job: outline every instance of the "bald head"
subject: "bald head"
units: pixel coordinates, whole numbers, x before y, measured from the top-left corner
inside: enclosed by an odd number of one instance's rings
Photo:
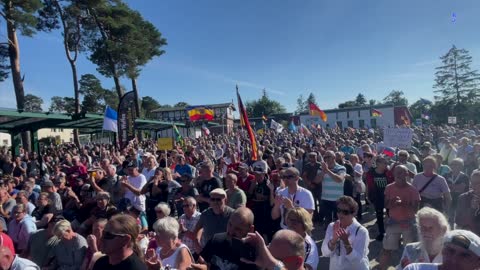
[[[253,213],[249,208],[245,207],[240,207],[236,209],[232,215],[231,218],[235,217],[235,219],[242,220],[243,222],[249,226],[253,225],[254,223],[254,215]]]
[[[243,207],[238,207],[230,217],[228,222],[227,229],[227,236],[235,238],[242,238],[246,237],[249,232],[253,232],[254,216],[252,212],[249,208]]]
[[[274,235],[269,247],[271,253],[277,260],[282,260],[288,257],[295,257],[299,259],[294,260],[285,265],[288,270],[294,270],[303,269],[303,264],[305,256],[305,246],[304,239],[297,233],[291,230],[284,229],[279,231]]]
[[[8,248],[4,246],[0,246],[0,270],[8,270],[10,269],[14,259],[14,255],[13,255],[11,250]]]

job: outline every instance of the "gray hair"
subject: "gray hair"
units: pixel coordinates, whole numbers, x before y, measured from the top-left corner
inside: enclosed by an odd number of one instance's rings
[[[457,164],[461,166],[462,169],[464,166],[464,161],[460,158],[456,158],[452,160],[449,165],[451,166],[455,164]]]
[[[72,230],[71,224],[69,221],[65,220],[61,220],[55,224],[53,231],[55,235],[59,238],[62,238],[63,234],[68,230]]]
[[[161,202],[155,206],[155,211],[160,210],[163,212],[165,216],[169,216],[171,212],[170,206],[167,203]]]
[[[169,238],[173,240],[178,238],[179,230],[179,224],[177,220],[175,218],[171,217],[166,217],[156,221],[153,226],[153,228],[156,234],[163,234],[167,236]]]
[[[421,234],[420,229],[420,220],[423,218],[431,218],[437,220],[439,226],[447,232],[450,231],[450,226],[447,219],[444,214],[433,208],[429,207],[423,207],[417,212],[416,217],[416,222],[418,225],[419,235]]]

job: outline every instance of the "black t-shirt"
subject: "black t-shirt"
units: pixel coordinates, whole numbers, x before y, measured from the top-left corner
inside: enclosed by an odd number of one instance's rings
[[[255,270],[257,269],[255,265],[246,264],[240,261],[239,253],[240,254],[242,253],[238,250],[234,250],[232,243],[232,240],[228,238],[226,233],[219,233],[214,235],[212,239],[207,242],[200,255],[206,262],[210,264],[210,269],[213,270],[251,270],[249,269]]]
[[[210,196],[210,192],[215,189],[218,188],[223,188],[222,182],[218,179],[218,178],[214,177],[213,178],[206,180],[204,180],[201,184],[199,189],[199,193],[205,197],[209,198]],[[208,208],[209,207],[209,203],[200,202],[202,203],[199,203],[200,210],[202,211]]]
[[[32,216],[33,218],[34,216],[37,221],[42,219],[42,217],[46,214],[53,214],[55,211],[53,206],[49,204],[47,206],[43,207],[36,207],[32,213],[31,217]]]
[[[127,258],[120,263],[116,265],[113,265],[109,264],[108,256],[104,256],[98,259],[94,265],[93,270],[147,270],[146,266],[138,256],[134,254],[133,254]]]

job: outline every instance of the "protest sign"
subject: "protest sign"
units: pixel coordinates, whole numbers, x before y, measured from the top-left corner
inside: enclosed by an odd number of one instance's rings
[[[172,150],[173,148],[173,139],[171,138],[158,138],[157,141],[157,146],[158,150]]]
[[[384,129],[384,142],[386,146],[404,148],[402,149],[407,149],[411,147],[412,140],[413,134],[413,130],[409,128],[388,128]]]

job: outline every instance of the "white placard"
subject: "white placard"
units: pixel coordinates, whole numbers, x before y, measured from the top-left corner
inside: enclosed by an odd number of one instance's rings
[[[456,124],[457,122],[457,117],[448,117],[448,124]]]
[[[386,146],[403,148],[404,149],[409,149],[411,146],[413,134],[413,130],[409,128],[385,128],[384,131],[384,142]]]

